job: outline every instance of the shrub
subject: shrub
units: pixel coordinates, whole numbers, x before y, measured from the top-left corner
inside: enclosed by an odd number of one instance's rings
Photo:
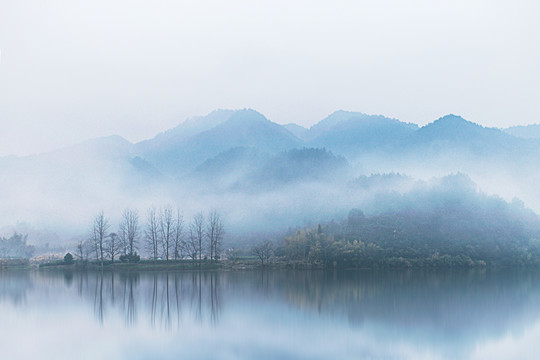
[[[124,263],[135,263],[140,261],[140,255],[139,255],[135,252],[136,253],[122,255],[119,257],[120,261]]]
[[[74,263],[74,259],[72,254],[68,252],[64,257],[64,259],[63,259],[65,264],[72,264]]]

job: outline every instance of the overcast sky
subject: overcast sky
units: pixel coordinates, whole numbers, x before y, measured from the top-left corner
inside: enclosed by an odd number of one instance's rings
[[[295,122],[308,127],[339,108],[395,117],[404,121],[426,124],[445,114],[454,113],[484,125],[503,127],[540,121],[540,1],[396,1],[374,0],[366,1],[222,0],[210,1],[64,0],[0,0],[0,155],[41,152],[97,136],[119,134],[134,142],[148,138],[183,121],[186,117],[205,114],[217,108],[255,108],[277,123]]]

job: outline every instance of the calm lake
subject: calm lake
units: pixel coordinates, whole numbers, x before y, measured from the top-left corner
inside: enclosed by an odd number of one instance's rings
[[[201,272],[106,272],[0,271],[0,348],[2,359],[162,359],[467,359],[517,359],[538,358],[540,349],[540,270],[500,270],[446,271],[233,271]]]

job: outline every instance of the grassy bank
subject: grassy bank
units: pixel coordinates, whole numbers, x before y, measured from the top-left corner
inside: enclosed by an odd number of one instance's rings
[[[320,262],[313,262],[275,257],[270,261],[263,264],[258,258],[251,256],[244,256],[229,260],[212,261],[208,260],[164,260],[148,260],[144,259],[133,263],[106,260],[103,264],[103,270],[150,271],[217,270],[242,270],[262,268],[271,269],[296,269],[300,270],[319,269],[422,269],[464,268],[533,267],[538,267],[538,263],[534,262],[526,263],[517,263],[510,265],[502,263],[488,263],[481,261],[465,261],[461,258],[442,257],[435,259],[408,259],[391,257],[365,263],[358,263],[354,264],[333,262],[324,263]],[[0,270],[30,269],[49,270],[60,270],[64,269],[77,270],[98,270],[102,268],[100,262],[92,261],[80,261],[66,262],[62,260],[58,260],[39,263],[21,259],[12,259],[8,260],[0,260]]]
[[[522,267],[536,267],[536,264],[516,264],[512,266],[497,264],[488,264],[481,262],[443,261],[436,262],[418,261],[410,261],[392,258],[369,264],[348,264],[344,266],[338,263],[332,263],[328,264],[308,262],[295,260],[275,259],[267,263],[262,264],[260,260],[253,257],[245,257],[234,260],[210,261],[177,260],[173,261],[157,260],[142,260],[136,263],[126,263],[106,261],[103,265],[103,269],[111,270],[154,271],[208,270],[243,270],[263,268],[270,269],[296,269],[300,270],[319,269],[413,269],[473,268]],[[42,270],[53,269],[101,269],[101,263],[93,261],[84,263],[78,262],[67,264],[61,260],[39,264],[38,268]]]
[[[156,260],[142,260],[132,263],[127,263],[107,260],[103,262],[103,268],[108,269],[145,270],[188,270],[205,269],[203,270],[219,269],[223,267],[223,262],[201,260],[201,262],[192,260]],[[71,263],[67,263],[62,260],[56,260],[58,261],[47,262],[39,264],[39,269],[56,269],[60,268],[79,269],[101,269],[101,262],[91,261],[76,261]]]

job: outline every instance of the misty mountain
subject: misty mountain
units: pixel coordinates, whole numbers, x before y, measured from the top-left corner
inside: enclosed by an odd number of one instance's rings
[[[468,169],[453,166],[469,162],[472,157],[479,161],[486,160],[516,161],[522,158],[526,161],[540,154],[540,142],[517,138],[495,128],[486,128],[455,115],[448,115],[420,128],[416,125],[401,122],[397,120],[379,116],[340,111],[331,115],[309,130],[319,134],[309,141],[310,146],[327,148],[338,154],[342,154],[350,160],[356,160],[376,163],[388,163],[392,166],[405,163],[422,163],[422,166],[439,166],[446,163],[454,165],[446,170],[450,172]],[[377,169],[371,171],[403,171],[407,168],[389,169],[385,168]]]
[[[490,156],[505,153],[509,154],[518,151],[523,151],[526,143],[495,128],[487,128],[466,120],[459,116],[453,115],[447,115],[421,128],[412,135],[407,141],[406,145],[411,148],[416,147],[435,155],[450,151],[459,150],[469,152],[477,156]]]
[[[254,185],[257,187],[274,188],[282,185],[301,182],[305,182],[330,181],[335,180],[345,175],[348,167],[348,164],[344,157],[339,157],[324,149],[310,148],[305,148],[301,149],[294,149],[279,153],[267,161],[250,176],[246,180],[245,185]]]
[[[332,114],[311,128],[308,144],[314,147],[324,147],[338,154],[344,155],[350,160],[371,160],[366,158],[376,155],[375,164],[381,160],[385,163],[394,158],[396,164],[401,161],[412,161],[421,160],[424,164],[440,166],[441,161],[463,162],[473,157],[479,160],[483,159],[513,161],[521,159],[528,161],[540,154],[540,142],[534,140],[520,139],[498,129],[484,127],[454,115],[448,115],[420,128],[416,125],[405,123],[378,115],[369,115],[353,112],[339,111]],[[462,169],[453,167],[447,171],[458,171]]]
[[[205,116],[198,116],[190,118],[181,123],[177,126],[171,129],[156,135],[154,138],[142,141],[136,144],[136,149],[138,153],[149,153],[155,151],[159,151],[164,152],[169,151],[175,147],[180,142],[207,130],[211,129],[226,121],[234,114],[235,110],[221,110],[216,110]]]
[[[222,191],[229,190],[259,169],[265,163],[271,158],[270,154],[261,151],[254,148],[244,147],[236,147],[225,151],[212,158],[206,160],[193,171],[181,180],[192,186],[199,188],[210,189],[213,191]]]
[[[0,209],[0,217],[3,221],[2,225],[8,225],[20,221],[35,223],[38,218],[51,226],[69,226],[80,221],[83,213],[107,203],[121,202],[125,198],[140,194],[143,190],[148,193],[147,186],[160,177],[159,173],[155,172],[152,165],[142,159],[136,158],[133,144],[118,136],[111,136],[86,141],[78,145],[41,154],[22,157],[13,157],[0,159],[0,195],[3,205]],[[70,206],[74,211],[65,212]]]
[[[298,138],[304,141],[308,140],[309,138],[310,130],[302,126],[292,123],[288,124],[282,126],[289,131]]]
[[[204,190],[225,191],[258,191],[274,189],[294,183],[332,181],[347,174],[348,164],[345,158],[336,156],[329,151],[323,149],[311,148],[293,149],[272,155],[252,148],[239,147],[228,150],[211,159],[207,160],[185,179],[194,184],[203,185]]]
[[[83,161],[87,158],[100,159],[113,159],[129,157],[135,155],[135,149],[133,144],[121,136],[115,135],[91,139],[69,147],[51,151],[46,153],[24,157],[27,159],[39,159],[39,161],[49,160],[54,160],[60,157],[64,159],[69,158],[74,162],[79,161]]]
[[[397,144],[401,143],[419,128],[415,125],[401,122],[397,120],[388,118],[382,116],[368,115],[359,113],[337,112],[311,128],[312,134],[319,134],[310,141],[310,146],[327,148],[337,153],[341,154],[354,158],[359,154],[365,152],[374,152],[382,150],[393,150]]]
[[[484,127],[454,115],[447,115],[417,130],[405,138],[392,149],[384,154],[370,159],[368,154],[364,159],[366,164],[371,161],[370,166],[382,166],[376,171],[397,171],[415,176],[440,175],[455,172],[463,172],[468,174],[483,187],[486,191],[499,193],[504,196],[517,196],[523,199],[525,193],[531,194],[536,193],[533,184],[540,174],[531,164],[540,161],[540,140],[517,138],[498,129]],[[516,191],[510,194],[501,187],[502,182],[516,187]]]
[[[141,152],[141,157],[153,163],[161,172],[178,175],[195,167],[206,160],[217,155],[222,152],[235,147],[252,147],[265,152],[273,153],[298,147],[302,145],[302,141],[285,128],[268,120],[261,114],[253,110],[246,109],[234,112],[228,119],[216,126],[192,136],[171,143],[167,142],[162,146],[158,146],[159,138],[154,144],[152,150]]]
[[[363,209],[376,211],[393,206],[403,201],[387,194],[402,194],[413,190],[419,181],[458,172],[468,174],[480,188],[490,194],[498,194],[507,200],[517,197],[536,210],[540,209],[540,190],[537,186],[540,174],[534,165],[540,160],[540,140],[518,138],[498,129],[486,128],[454,115],[445,116],[421,128],[386,117],[341,111],[332,114],[308,130],[291,124],[283,126],[272,122],[254,110],[218,110],[204,117],[193,118],[144,142],[133,144],[119,136],[93,139],[71,147],[33,156],[0,158],[0,194],[4,205],[0,211],[1,226],[9,226],[23,220],[37,227],[44,225],[57,229],[82,229],[92,215],[101,210],[109,214],[119,214],[127,206],[144,210],[148,206],[168,203],[179,204],[187,212],[185,216],[214,207],[226,213],[231,232],[269,231],[332,218],[343,218],[351,207],[363,205]]]
[[[354,117],[361,117],[366,115],[359,112],[352,112],[348,111],[338,110],[328,116],[311,127],[310,126],[308,140],[312,140],[316,138],[329,130],[334,126],[343,121],[346,121]]]
[[[528,139],[540,139],[540,124],[530,124],[532,125],[519,126],[515,126],[504,129],[503,131],[513,136]]]
[[[69,173],[69,177],[78,177],[87,174],[94,174],[106,176],[107,171],[114,171],[114,167],[129,167],[129,159],[135,154],[133,144],[121,137],[117,135],[93,139],[83,142],[77,145],[41,154],[32,155],[23,157],[13,157],[0,159],[1,166],[0,171],[10,175],[8,177],[15,178],[17,174],[35,180],[37,175],[45,176],[45,179],[59,177],[58,171]]]

